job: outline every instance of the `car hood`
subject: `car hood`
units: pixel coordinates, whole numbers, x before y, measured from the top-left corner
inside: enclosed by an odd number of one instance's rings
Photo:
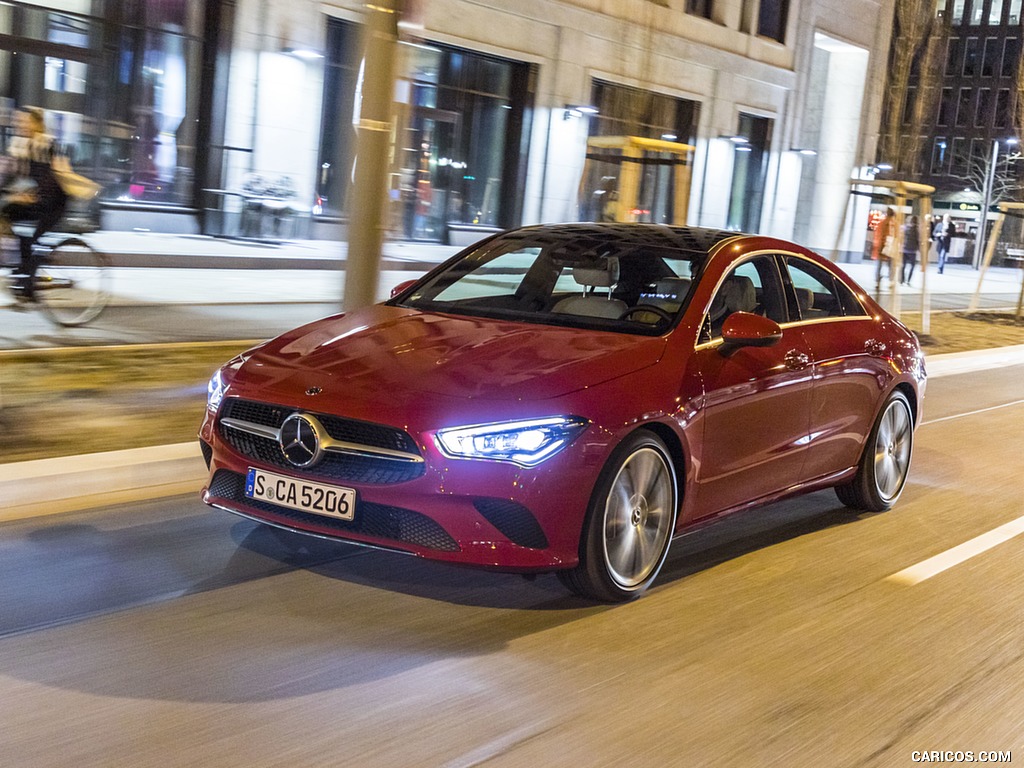
[[[666,346],[663,338],[538,325],[483,318],[428,313],[402,308],[377,305],[350,313],[330,317],[291,331],[257,349],[245,362],[236,389],[295,393],[296,388],[326,387],[349,398],[393,399],[420,392],[454,397],[505,400],[532,400],[556,397],[618,377],[657,363]]]

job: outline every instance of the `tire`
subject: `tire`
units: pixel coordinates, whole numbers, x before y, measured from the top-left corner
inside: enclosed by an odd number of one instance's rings
[[[78,326],[93,320],[103,311],[109,300],[111,274],[107,257],[94,249],[81,239],[72,237],[64,240],[50,251],[43,259],[35,279],[35,293],[42,307],[52,321],[63,326]]]
[[[605,602],[623,602],[637,598],[647,590],[656,578],[665,560],[676,524],[679,497],[675,469],[668,450],[662,440],[648,430],[637,430],[618,446],[601,473],[591,499],[581,535],[579,563],[576,568],[558,573],[568,589],[584,597]]]
[[[857,472],[852,481],[835,489],[837,496],[842,504],[853,509],[874,512],[886,511],[894,505],[904,488],[911,462],[914,430],[913,416],[907,396],[897,389],[889,396],[879,414],[871,431],[859,463]]]

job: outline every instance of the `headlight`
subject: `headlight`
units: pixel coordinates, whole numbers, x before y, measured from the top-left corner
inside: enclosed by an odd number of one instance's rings
[[[551,417],[538,419],[444,429],[437,432],[437,441],[442,452],[449,457],[507,461],[526,467],[532,467],[549,458],[568,445],[585,429],[588,423],[585,419],[574,417]]]
[[[224,378],[223,369],[215,372],[211,378],[208,385],[208,398],[207,407],[212,412],[216,412],[223,398],[226,388],[226,384]]]
[[[207,406],[210,411],[216,412],[228,388],[243,365],[259,350],[270,342],[263,342],[230,360],[215,372],[208,383],[208,402]]]

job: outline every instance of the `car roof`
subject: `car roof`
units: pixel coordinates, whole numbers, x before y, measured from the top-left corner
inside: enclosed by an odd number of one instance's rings
[[[701,227],[674,226],[648,223],[582,222],[576,223],[537,225],[528,226],[509,231],[506,236],[528,235],[532,240],[543,244],[546,234],[551,237],[552,244],[564,242],[568,238],[578,237],[584,239],[663,247],[667,247],[696,254],[706,255],[724,240],[747,235],[739,232]]]

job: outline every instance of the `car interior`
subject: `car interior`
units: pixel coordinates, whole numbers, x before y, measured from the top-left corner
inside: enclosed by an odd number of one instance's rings
[[[623,300],[613,297],[612,292],[619,280],[620,266],[618,257],[607,257],[599,261],[597,267],[572,266],[571,271],[573,279],[582,289],[582,295],[567,297],[556,302],[551,311],[556,314],[567,314],[618,319],[629,307]],[[606,289],[606,293],[602,295],[597,292],[597,288]]]

